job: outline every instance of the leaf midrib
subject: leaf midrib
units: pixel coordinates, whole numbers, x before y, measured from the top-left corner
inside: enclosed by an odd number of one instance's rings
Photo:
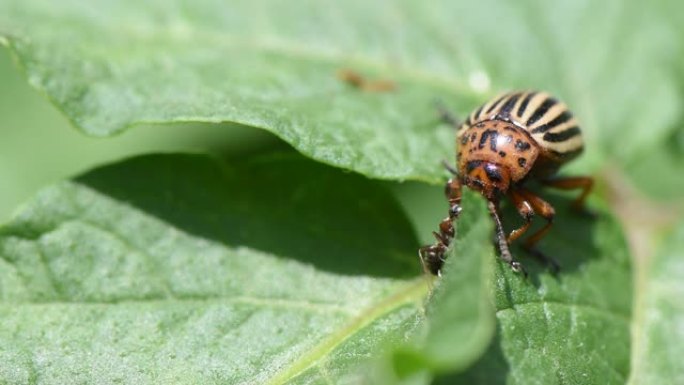
[[[301,374],[308,369],[314,366],[336,348],[360,330],[386,314],[407,304],[414,303],[418,307],[429,291],[428,283],[423,278],[418,278],[401,287],[382,301],[372,304],[338,331],[334,333],[303,355],[264,383],[270,385],[277,385],[284,384]]]
[[[614,309],[608,308],[602,308],[593,304],[583,303],[568,303],[560,301],[548,300],[540,300],[538,301],[528,301],[519,303],[515,303],[508,307],[497,310],[497,314],[502,312],[509,311],[517,312],[519,307],[534,306],[539,306],[547,304],[564,307],[584,309],[584,310],[593,312],[619,319],[627,323],[632,322],[631,315],[624,314]]]

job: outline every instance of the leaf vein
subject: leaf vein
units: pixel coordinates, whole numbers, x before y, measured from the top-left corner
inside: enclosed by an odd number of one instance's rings
[[[567,303],[559,301],[542,300],[540,301],[529,301],[518,303],[513,303],[511,307],[502,308],[497,310],[496,314],[506,311],[516,311],[516,308],[527,306],[536,306],[549,304],[572,308],[582,308],[586,310],[604,314],[617,318],[627,323],[631,323],[631,316],[617,311],[615,309],[605,308],[601,308],[593,304],[573,303]]]

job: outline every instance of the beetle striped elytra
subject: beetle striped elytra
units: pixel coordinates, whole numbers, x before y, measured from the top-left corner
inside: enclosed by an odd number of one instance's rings
[[[555,270],[559,269],[557,263],[536,249],[535,245],[550,230],[555,213],[553,206],[523,186],[529,179],[536,179],[545,185],[561,189],[582,189],[582,193],[573,203],[574,208],[581,209],[594,183],[591,177],[554,177],[562,165],[578,156],[583,150],[583,141],[578,122],[565,104],[545,92],[527,91],[516,91],[502,94],[490,100],[472,112],[458,128],[456,136],[457,154],[456,170],[447,165],[447,169],[455,176],[446,183],[446,194],[449,205],[449,215],[439,224],[439,232],[434,232],[437,243],[420,248],[419,255],[424,268],[428,272],[439,275],[443,266],[446,252],[456,234],[453,223],[459,216],[461,209],[461,189],[463,185],[481,193],[488,200],[488,208],[495,225],[496,242],[500,252],[500,256],[514,271],[526,274],[524,267],[512,258],[508,245],[525,233],[530,228],[534,215],[539,215],[547,221],[546,225],[528,238],[522,245],[527,251],[548,263]],[[509,197],[524,221],[523,225],[506,235],[499,214],[499,203],[502,197]],[[443,114],[447,121],[454,122],[453,118]]]

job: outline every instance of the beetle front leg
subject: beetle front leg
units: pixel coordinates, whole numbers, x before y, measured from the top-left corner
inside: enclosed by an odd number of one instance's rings
[[[527,277],[527,272],[521,263],[514,260],[510,251],[507,239],[498,211],[498,203],[490,200],[488,202],[488,208],[491,216],[495,224],[495,229],[496,239],[500,253],[500,258],[509,265],[514,272],[522,273],[524,277]]]
[[[424,271],[436,275],[441,275],[441,271],[446,257],[446,253],[455,235],[454,221],[459,217],[461,210],[461,185],[456,177],[447,181],[445,188],[445,194],[449,203],[449,211],[448,216],[441,221],[439,225],[439,232],[432,232],[438,242],[432,245],[428,245],[424,246],[419,249],[419,255]]]

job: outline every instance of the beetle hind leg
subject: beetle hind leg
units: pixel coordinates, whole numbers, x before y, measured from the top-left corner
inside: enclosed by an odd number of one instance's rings
[[[544,180],[542,183],[547,186],[563,190],[570,190],[581,189],[582,191],[580,195],[571,204],[572,209],[581,213],[591,216],[595,216],[595,214],[586,208],[585,202],[587,197],[593,188],[593,178],[580,176],[581,177],[563,177]]]

